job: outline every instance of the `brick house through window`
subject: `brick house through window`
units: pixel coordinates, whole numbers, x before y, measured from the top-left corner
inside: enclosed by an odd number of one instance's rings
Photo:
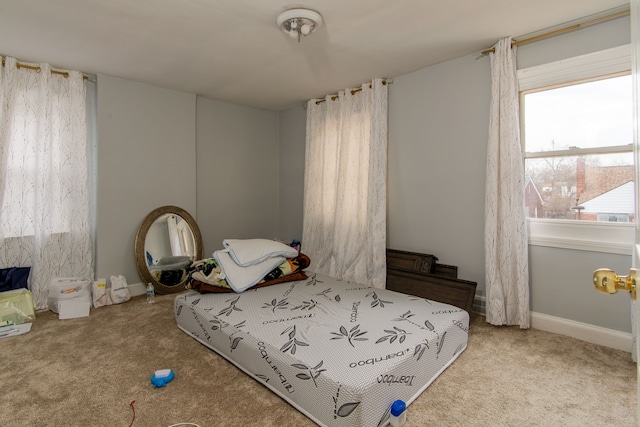
[[[575,164],[575,175],[569,179],[558,181],[541,182],[537,184],[528,176],[525,188],[525,203],[528,218],[545,218],[572,219],[585,221],[630,222],[634,221],[635,212],[634,165],[589,165],[582,156],[577,156]]]
[[[588,166],[582,156],[577,159],[576,176],[576,203],[572,208],[575,212],[575,219],[593,221],[626,222],[634,221],[635,202],[634,197],[634,165],[612,166]]]

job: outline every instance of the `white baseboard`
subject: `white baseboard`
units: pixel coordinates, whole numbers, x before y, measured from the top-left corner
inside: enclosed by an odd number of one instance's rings
[[[146,287],[144,283],[140,282],[139,283],[129,284],[128,283],[128,288],[131,296],[137,296],[146,294]]]
[[[563,335],[575,338],[592,343],[624,351],[631,353],[632,347],[632,334],[587,324],[557,317],[539,313],[531,312],[531,326],[532,328]]]

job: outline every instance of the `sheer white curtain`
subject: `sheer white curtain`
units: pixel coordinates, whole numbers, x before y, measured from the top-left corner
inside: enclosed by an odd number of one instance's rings
[[[519,103],[515,48],[511,49],[511,38],[506,38],[499,41],[495,46],[495,52],[490,54],[491,64],[492,87],[486,175],[485,216],[485,253],[487,322],[496,325],[518,325],[524,329],[530,327],[528,257],[527,234],[524,204],[524,170],[519,127]]]
[[[84,81],[81,73],[70,71],[67,77],[52,73],[49,64],[38,64],[40,71],[31,70],[20,66],[14,58],[7,57],[0,73],[0,267],[31,267],[29,287],[33,294],[37,310],[46,308],[49,284],[52,277],[93,277],[93,258],[91,234],[87,150],[87,131]]]
[[[313,271],[348,281],[384,288],[386,279],[386,181],[387,157],[387,88],[385,80],[377,79],[356,90],[344,90],[335,97],[328,96],[321,102],[310,100],[307,106],[303,234],[302,238],[303,252],[310,257]]]

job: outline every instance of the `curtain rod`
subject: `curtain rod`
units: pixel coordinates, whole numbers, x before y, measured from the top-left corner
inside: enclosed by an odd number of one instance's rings
[[[38,72],[42,71],[40,66],[35,66],[22,63],[18,62],[16,62],[16,67],[19,68],[23,68],[33,70],[34,70]],[[65,71],[61,71],[53,69],[50,70],[51,74],[61,75],[65,78],[69,78],[69,72]],[[5,65],[5,59],[3,56],[2,59],[1,63],[4,68]],[[88,76],[84,75],[83,74],[83,79],[88,79]]]
[[[571,31],[610,20],[630,14],[630,9],[627,10],[621,11],[597,18],[581,23],[575,24],[535,36],[520,40],[511,42],[512,47],[536,41]],[[486,55],[495,52],[495,48],[489,48],[481,52],[482,55]]]
[[[384,85],[393,83],[393,79],[388,78],[382,80],[382,84]],[[362,88],[356,88],[350,90],[351,95],[354,95],[359,92],[362,91]],[[317,105],[326,101],[326,96],[325,98],[316,100],[316,105]],[[338,99],[338,95],[331,95],[330,98],[333,101],[337,99]],[[369,83],[369,88],[371,88],[373,84]]]

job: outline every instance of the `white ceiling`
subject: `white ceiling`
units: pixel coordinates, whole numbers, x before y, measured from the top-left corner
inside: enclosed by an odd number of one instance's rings
[[[324,96],[344,88],[357,86],[376,77],[394,77],[443,61],[479,51],[492,45],[502,37],[523,35],[627,5],[628,1],[616,0],[309,0],[299,3],[274,0],[0,0],[0,54],[11,56],[25,62],[45,62],[62,69],[71,69],[93,74],[103,74],[197,94],[222,101],[278,111],[297,105],[307,99]],[[321,12],[325,22],[318,30],[298,43],[279,30],[275,23],[278,14],[286,9],[303,6]]]

